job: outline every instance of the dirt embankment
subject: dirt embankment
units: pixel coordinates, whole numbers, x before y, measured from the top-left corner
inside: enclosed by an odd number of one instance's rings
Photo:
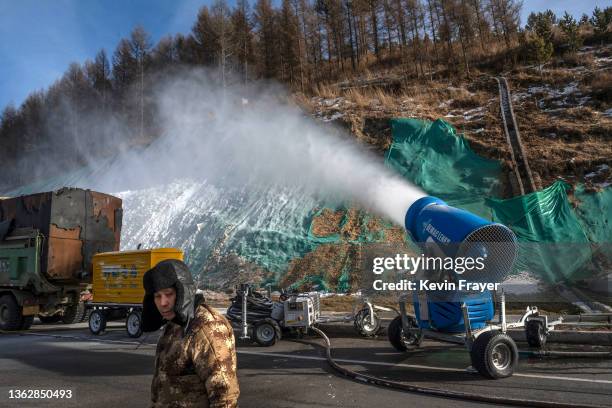
[[[561,178],[572,184],[586,183],[589,188],[600,189],[612,183],[610,168],[612,164],[612,46],[598,47],[583,47],[575,57],[558,58],[542,70],[528,66],[517,68],[503,74],[509,82],[514,109],[525,150],[538,187],[543,188]],[[508,175],[511,166],[509,147],[502,131],[497,84],[493,77],[487,74],[474,74],[470,80],[456,81],[452,83],[423,81],[419,83],[403,83],[400,88],[388,89],[321,87],[319,96],[311,98],[298,98],[298,102],[310,109],[314,116],[347,129],[362,143],[381,153],[388,148],[392,140],[389,119],[396,117],[413,117],[432,120],[442,118],[453,125],[466,136],[474,150],[482,156],[501,161]],[[505,186],[504,197],[513,195],[508,176],[502,180]]]

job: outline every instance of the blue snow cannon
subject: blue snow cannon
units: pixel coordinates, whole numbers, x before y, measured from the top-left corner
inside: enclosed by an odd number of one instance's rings
[[[467,211],[450,206],[439,198],[427,196],[419,199],[410,206],[405,217],[405,227],[414,241],[420,246],[425,256],[432,257],[451,258],[456,261],[460,258],[480,259],[482,268],[464,269],[461,273],[457,270],[439,274],[425,270],[423,279],[455,282],[458,289],[460,282],[500,282],[511,272],[518,250],[517,241],[513,232],[507,226],[489,221]],[[465,330],[465,325],[462,308],[463,303],[467,306],[470,328],[477,330],[485,327],[487,321],[493,320],[494,312],[492,293],[488,290],[429,290],[424,293],[413,292],[413,300],[418,326],[422,329],[430,329],[448,333],[457,333]]]

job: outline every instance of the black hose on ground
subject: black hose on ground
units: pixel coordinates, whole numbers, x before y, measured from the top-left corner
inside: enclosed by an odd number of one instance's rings
[[[603,406],[583,404],[569,404],[546,401],[512,398],[507,398],[481,395],[477,395],[456,391],[444,390],[435,388],[423,387],[392,381],[358,373],[343,367],[336,363],[331,355],[331,342],[324,332],[314,326],[310,328],[319,335],[325,341],[326,355],[327,360],[330,366],[339,373],[354,380],[366,383],[400,390],[408,392],[416,393],[439,397],[472,401],[516,406],[546,408],[604,408]]]

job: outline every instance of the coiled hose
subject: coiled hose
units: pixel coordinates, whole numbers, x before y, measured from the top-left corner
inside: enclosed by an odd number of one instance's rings
[[[267,297],[257,292],[253,292],[249,291],[247,298],[247,317],[248,321],[256,321],[271,317],[272,310],[274,302]],[[242,296],[239,292],[235,297],[231,298],[232,303],[227,311],[227,317],[231,320],[238,322],[242,321]]]
[[[417,393],[439,397],[472,401],[517,406],[522,406],[546,408],[604,408],[604,406],[583,404],[569,404],[547,401],[489,396],[469,394],[464,392],[444,390],[435,388],[423,387],[392,381],[358,373],[343,367],[334,361],[331,355],[331,342],[324,332],[315,327],[310,327],[325,341],[326,355],[327,361],[331,367],[339,373],[352,379],[366,383],[400,390],[408,392]]]

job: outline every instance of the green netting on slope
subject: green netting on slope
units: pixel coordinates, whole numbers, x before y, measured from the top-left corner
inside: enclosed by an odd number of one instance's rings
[[[285,271],[290,261],[294,259],[299,258],[314,250],[320,243],[310,241],[305,233],[300,234],[299,231],[292,230],[288,227],[286,231],[253,231],[238,235],[234,237],[232,248],[238,254],[248,260],[276,274],[278,279],[281,273]]]
[[[386,164],[403,175],[406,179],[419,186],[429,194],[441,198],[450,204],[473,212],[488,219],[492,216],[489,209],[484,202],[485,197],[499,196],[501,168],[500,162],[481,157],[472,151],[469,144],[461,134],[457,134],[454,128],[443,120],[437,120],[433,122],[414,119],[395,119],[391,121],[393,137],[393,142],[386,156]]]
[[[589,273],[588,268],[592,256],[589,241],[568,201],[567,192],[569,185],[561,181],[557,181],[546,189],[526,195],[503,200],[491,198],[486,201],[493,211],[493,217],[495,221],[505,224],[514,231],[519,241],[520,248],[516,266],[517,270],[527,270],[540,276],[553,283],[565,280],[572,280],[584,277]]]
[[[603,191],[590,193],[586,192],[584,185],[579,185],[574,192],[575,197],[577,201],[576,214],[583,227],[586,234],[590,241],[594,243],[593,250],[594,257],[601,261],[598,269],[605,270],[610,270],[612,265],[612,227],[609,222],[612,217],[612,186],[608,186]],[[603,261],[605,265],[602,269],[601,265]]]
[[[574,192],[575,197],[578,201],[576,210],[576,214],[580,222],[581,222],[588,237],[591,242],[602,243],[612,243],[612,226],[610,222],[612,218],[612,186],[607,187],[603,191],[592,193],[585,192],[585,185],[579,185]]]
[[[341,275],[339,278],[336,288],[336,292],[343,293],[348,293],[350,290],[350,277],[349,273],[350,273],[349,269],[348,264],[345,264]]]

